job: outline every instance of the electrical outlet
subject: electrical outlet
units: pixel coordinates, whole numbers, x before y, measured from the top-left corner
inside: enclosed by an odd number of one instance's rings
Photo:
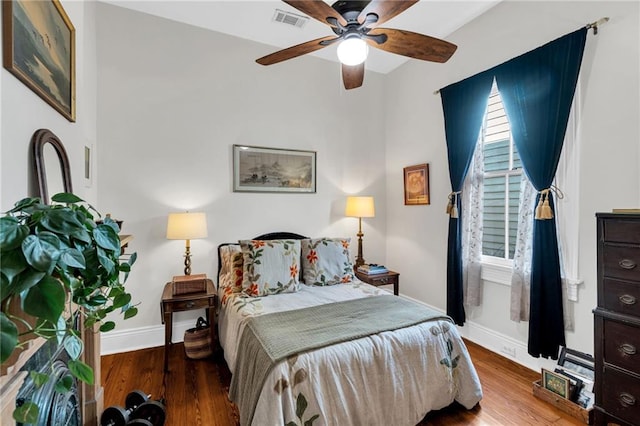
[[[502,353],[510,356],[514,358],[516,357],[516,351],[515,347],[511,346],[504,345],[501,350]]]

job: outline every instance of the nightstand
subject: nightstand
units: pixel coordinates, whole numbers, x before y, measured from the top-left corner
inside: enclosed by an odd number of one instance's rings
[[[162,321],[165,326],[164,370],[168,372],[168,355],[170,347],[172,343],[172,330],[173,324],[172,317],[174,312],[188,311],[192,310],[205,308],[208,312],[208,320],[210,328],[212,345],[216,340],[215,312],[217,299],[216,291],[212,280],[207,279],[206,286],[206,292],[194,293],[173,296],[172,291],[172,283],[170,282],[165,285],[162,297],[161,308]]]
[[[359,272],[356,269],[355,274],[357,278],[364,282],[374,286],[393,285],[394,293],[397,296],[399,293],[399,273],[389,270],[387,273],[371,274],[370,275]]]

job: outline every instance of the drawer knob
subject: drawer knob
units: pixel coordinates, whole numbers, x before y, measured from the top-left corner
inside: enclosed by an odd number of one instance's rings
[[[619,261],[619,266],[624,269],[630,270],[635,268],[637,265],[635,261],[628,259],[623,259]]]
[[[636,346],[626,343],[619,345],[619,349],[623,354],[628,355],[635,355],[637,351],[636,350]]]
[[[186,303],[186,308],[191,308],[195,306],[195,302],[191,301],[190,301]]]
[[[626,305],[633,305],[636,303],[636,299],[634,296],[626,294],[619,296],[619,298],[620,302]]]
[[[388,279],[386,278],[382,278],[380,281],[384,283],[387,283],[388,281]]]
[[[624,392],[621,392],[619,396],[619,400],[620,404],[624,407],[629,407],[635,405],[636,401],[636,398],[632,395],[628,393]]]

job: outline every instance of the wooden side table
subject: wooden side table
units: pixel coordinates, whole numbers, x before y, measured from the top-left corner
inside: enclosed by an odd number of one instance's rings
[[[208,279],[206,285],[206,292],[186,294],[173,296],[172,291],[172,283],[170,282],[165,285],[162,297],[161,308],[162,321],[165,326],[164,370],[168,372],[168,355],[170,347],[172,343],[172,332],[173,324],[172,317],[174,312],[188,311],[192,310],[205,308],[208,312],[208,320],[210,328],[212,345],[216,341],[215,322],[215,313],[217,297],[215,288],[212,280]]]
[[[365,274],[360,272],[356,270],[355,274],[357,278],[364,282],[374,286],[393,285],[394,295],[399,295],[399,273],[390,270],[386,273],[370,274]]]

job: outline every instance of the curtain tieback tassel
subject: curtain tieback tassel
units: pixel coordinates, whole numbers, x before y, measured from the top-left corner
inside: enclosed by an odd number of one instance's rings
[[[538,204],[535,210],[535,219],[540,220],[544,220],[551,219],[555,216],[549,204],[549,199],[550,187],[539,192],[541,195],[539,199]]]
[[[458,192],[451,192],[448,197],[448,201],[449,200],[447,205],[446,212],[450,217],[451,218],[455,218],[457,219],[459,217],[457,205],[457,198],[461,191],[456,191]]]

